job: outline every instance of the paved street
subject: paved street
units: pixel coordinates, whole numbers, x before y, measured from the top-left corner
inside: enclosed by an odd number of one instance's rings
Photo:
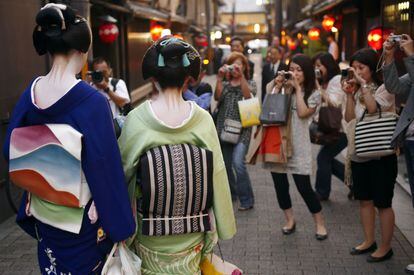
[[[394,258],[388,262],[376,264],[366,263],[365,256],[351,256],[348,252],[350,248],[361,240],[361,229],[358,216],[358,203],[354,201],[350,202],[346,197],[347,189],[335,179],[333,185],[333,193],[330,201],[323,203],[323,211],[326,218],[329,234],[329,239],[323,242],[315,241],[313,221],[303,201],[292,184],[291,191],[294,209],[297,221],[297,232],[289,236],[283,236],[280,230],[283,225],[284,220],[282,212],[278,209],[273,184],[269,173],[257,167],[249,167],[251,177],[256,197],[255,209],[247,212],[236,212],[238,228],[238,233],[233,240],[221,242],[222,251],[225,259],[236,264],[244,270],[246,274],[376,274],[403,274],[404,266],[414,260],[414,249],[397,228],[393,242]],[[38,274],[36,259],[35,242],[21,231],[11,219],[0,225],[0,274]]]

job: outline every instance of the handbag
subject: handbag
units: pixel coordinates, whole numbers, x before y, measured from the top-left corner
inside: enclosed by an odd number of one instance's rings
[[[220,257],[213,253],[210,254],[210,257],[206,256],[200,264],[200,269],[203,275],[242,275],[243,271],[236,266],[224,260],[223,257],[219,243],[217,243],[221,257]]]
[[[239,111],[241,122],[242,127],[249,127],[257,125],[260,125],[260,122],[259,117],[261,112],[261,108],[260,104],[259,99],[255,97],[252,97],[246,100],[244,99],[238,102]]]
[[[359,121],[356,123],[355,130],[355,152],[358,157],[373,158],[377,158],[394,154],[396,149],[390,143],[398,121],[398,115],[392,112],[382,112],[380,107],[377,102],[378,108],[378,112],[373,114],[367,114],[366,110]]]
[[[339,132],[341,128],[342,116],[342,109],[338,107],[328,105],[326,106],[322,106],[319,112],[318,129],[320,131],[327,134],[334,132]]]
[[[233,144],[237,144],[239,140],[241,134],[242,128],[242,124],[238,121],[230,119],[225,119],[223,128],[220,135],[220,139],[221,141]]]
[[[108,256],[104,266],[103,267],[101,275],[141,275],[141,259],[125,246],[127,245],[123,243],[115,243],[111,251]],[[118,251],[117,255],[114,254]]]
[[[275,87],[270,94],[266,94],[263,104],[262,111],[260,115],[260,120],[262,124],[277,125],[286,125],[288,120],[290,103],[291,95],[289,94],[285,94],[283,88],[281,93],[275,93]]]
[[[337,142],[340,138],[341,133],[338,131],[334,131],[330,133],[325,133],[319,130],[319,123],[312,121],[312,122],[309,127],[309,131],[311,143],[321,145],[327,145],[332,144]]]

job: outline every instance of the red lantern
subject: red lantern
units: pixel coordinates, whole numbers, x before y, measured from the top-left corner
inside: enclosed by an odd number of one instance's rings
[[[107,22],[107,23],[102,24],[99,28],[99,36],[102,42],[105,43],[110,44],[114,42],[117,38],[119,34],[119,30],[116,24]]]
[[[318,28],[314,27],[315,28],[311,28],[308,32],[308,35],[309,39],[314,40],[318,40],[320,36],[320,30]]]
[[[150,31],[153,42],[154,41],[158,40],[161,36],[162,32],[164,28],[162,26],[155,22],[151,22]]]
[[[297,44],[296,44],[295,40],[294,40],[291,38],[290,37],[287,41],[288,48],[292,51],[293,51],[297,48]]]
[[[322,22],[322,26],[326,31],[330,32],[335,23],[335,19],[334,17],[329,15],[325,15],[323,20]]]
[[[391,30],[389,29],[383,29],[382,27],[378,27],[373,29],[369,32],[369,33],[367,37],[368,43],[368,45],[372,48],[376,50],[378,50],[382,49],[383,43],[388,37],[391,32]]]

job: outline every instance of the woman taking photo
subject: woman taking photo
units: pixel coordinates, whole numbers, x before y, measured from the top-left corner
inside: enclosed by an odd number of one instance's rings
[[[292,95],[290,111],[290,122],[291,136],[292,154],[285,164],[275,164],[265,163],[265,168],[271,171],[279,205],[284,212],[286,220],[286,223],[282,230],[283,234],[288,235],[294,232],[296,227],[296,222],[293,213],[291,199],[289,193],[289,184],[287,176],[288,173],[292,174],[297,188],[314,218],[316,229],[315,237],[319,240],[324,240],[328,237],[323,217],[321,212],[322,208],[316,194],[311,187],[310,176],[312,172],[312,153],[309,132],[309,125],[313,115],[317,110],[321,100],[320,93],[315,90],[315,74],[312,60],[308,57],[302,54],[297,54],[290,60],[289,69],[290,78],[288,81],[281,73],[266,87],[269,94],[274,88],[274,92],[279,93],[284,86],[291,87]]]
[[[52,58],[52,67],[47,75],[38,77],[33,81],[22,95],[13,113],[4,145],[4,152],[10,168],[10,177],[13,182],[26,190],[16,220],[20,227],[38,241],[38,258],[41,274],[100,274],[106,257],[114,242],[123,241],[133,234],[135,226],[127,191],[118,147],[112,122],[112,116],[107,100],[86,82],[76,79],[76,74],[82,70],[92,38],[89,26],[84,18],[77,16],[69,6],[58,4],[47,4],[38,14],[36,18],[37,25],[33,34],[34,45],[39,55],[50,54]]]
[[[397,174],[397,159],[395,154],[377,158],[362,158],[354,154],[351,157],[351,166],[352,172],[353,188],[355,199],[360,200],[360,213],[364,234],[364,241],[351,250],[351,255],[358,255],[372,252],[367,259],[368,262],[380,262],[391,258],[393,254],[391,247],[395,218],[392,203],[395,182]],[[382,112],[395,112],[395,96],[387,92],[376,73],[376,68],[378,61],[378,53],[369,48],[365,48],[358,51],[351,57],[349,73],[353,78],[342,82],[342,87],[347,96],[346,105],[345,120],[349,122],[353,120],[359,121],[365,113],[372,114],[378,112],[379,107]],[[375,208],[377,208],[379,213],[381,234],[381,243],[378,247],[375,238],[375,219],[376,213]]]
[[[315,185],[316,192],[320,200],[328,200],[331,192],[331,178],[332,174],[344,182],[344,164],[334,158],[347,146],[347,138],[342,128],[337,140],[332,143],[321,146],[320,150],[317,157],[317,169]],[[341,88],[341,82],[340,69],[330,53],[321,53],[314,58],[315,72],[320,71],[320,76],[317,80],[322,92],[322,102],[329,106],[337,107],[342,109],[344,114],[346,102],[346,97]]]
[[[230,239],[236,232],[235,221],[226,172],[214,123],[209,113],[191,101],[184,101],[182,93],[190,78],[198,79],[200,71],[200,56],[192,46],[184,41],[173,37],[164,37],[153,44],[147,51],[144,57],[142,67],[144,79],[152,78],[159,92],[157,97],[144,103],[129,113],[119,140],[119,144],[130,195],[134,206],[137,210],[137,229],[133,244],[142,261],[142,274],[200,274],[200,262],[211,252],[218,239]]]
[[[249,146],[251,133],[251,127],[242,129],[239,125],[240,133],[236,140],[230,141],[225,139],[223,133],[226,129],[226,125],[231,121],[236,124],[240,124],[240,117],[238,103],[241,100],[250,98],[256,94],[256,84],[253,80],[249,80],[249,68],[247,59],[242,53],[232,52],[227,60],[227,64],[220,68],[218,73],[215,93],[214,97],[218,102],[217,127],[218,134],[221,140],[221,146],[229,180],[232,195],[233,199],[239,198],[240,203],[239,210],[242,211],[252,209],[254,205],[254,196],[249,175],[245,163],[245,157]]]

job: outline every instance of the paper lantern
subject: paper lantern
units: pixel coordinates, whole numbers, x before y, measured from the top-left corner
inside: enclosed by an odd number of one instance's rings
[[[323,20],[322,22],[322,26],[326,31],[330,32],[335,23],[335,19],[334,17],[329,15],[325,15]]]
[[[152,22],[150,28],[150,32],[152,40],[155,41],[159,39],[160,38],[162,33],[164,29],[161,25]]]
[[[318,40],[320,37],[320,31],[319,29],[314,27],[315,28],[311,28],[308,32],[308,35],[309,39],[314,40]]]
[[[119,30],[116,24],[107,22],[107,23],[102,24],[99,28],[99,34],[100,40],[104,43],[110,44],[116,41],[117,38],[119,34]]]

